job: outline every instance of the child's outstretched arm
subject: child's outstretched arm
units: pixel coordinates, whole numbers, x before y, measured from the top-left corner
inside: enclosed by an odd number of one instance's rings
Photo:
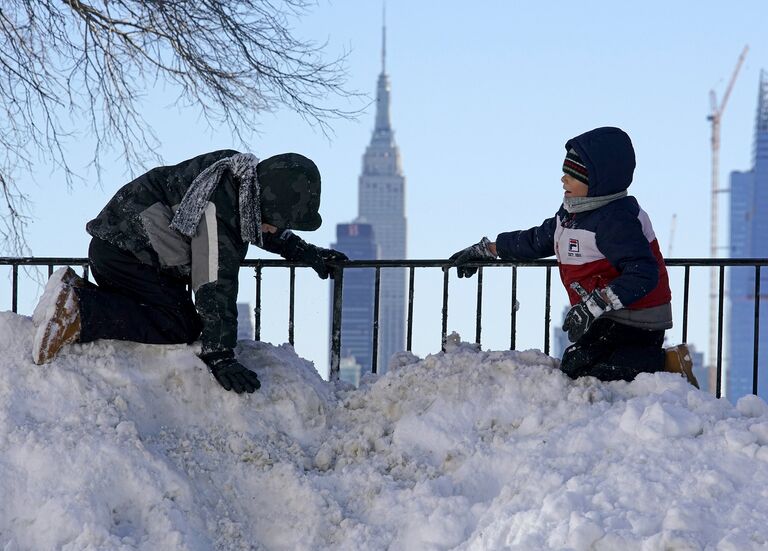
[[[485,236],[479,242],[455,253],[450,258],[451,264],[447,267],[456,266],[459,277],[472,277],[477,271],[476,267],[467,266],[465,264],[493,260],[498,257],[505,260],[520,260],[541,258],[554,255],[554,236],[557,220],[556,216],[544,221],[542,225],[526,230],[502,233],[498,235],[496,242],[492,242]]]
[[[557,224],[557,216],[545,220],[540,226],[524,230],[501,233],[497,237],[495,244],[495,251],[500,258],[506,260],[529,260],[548,257],[555,254],[554,245],[554,237]]]

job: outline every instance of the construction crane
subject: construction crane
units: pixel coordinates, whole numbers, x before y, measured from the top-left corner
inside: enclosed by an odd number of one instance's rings
[[[718,180],[719,166],[720,133],[722,116],[740,69],[747,54],[749,47],[747,44],[740,55],[730,81],[720,104],[718,105],[716,94],[714,90],[710,91],[711,114],[707,118],[711,123],[712,168],[711,177],[711,217],[710,240],[710,257],[715,258],[719,257],[718,237],[718,195],[724,190],[720,189]],[[713,267],[710,274],[710,331],[708,357],[709,368],[715,367],[722,362],[716,358],[717,352],[718,299],[719,291],[718,276],[719,268]]]

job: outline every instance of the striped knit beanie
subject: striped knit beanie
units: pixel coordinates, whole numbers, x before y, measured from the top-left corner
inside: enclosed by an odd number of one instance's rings
[[[587,168],[576,151],[572,148],[567,152],[562,169],[564,173],[569,175],[589,186],[588,173]]]

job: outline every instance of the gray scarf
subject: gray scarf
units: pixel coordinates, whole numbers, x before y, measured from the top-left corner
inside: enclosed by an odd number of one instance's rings
[[[597,209],[611,202],[624,197],[627,196],[627,191],[623,189],[623,191],[610,195],[595,197],[565,197],[563,201],[563,206],[568,213],[579,213]]]
[[[263,245],[261,228],[260,189],[256,167],[260,159],[251,154],[236,154],[230,157],[222,159],[211,165],[198,175],[187,190],[171,222],[170,227],[191,238],[196,232],[206,206],[225,170],[229,169],[239,183],[239,214],[242,240],[259,246]]]

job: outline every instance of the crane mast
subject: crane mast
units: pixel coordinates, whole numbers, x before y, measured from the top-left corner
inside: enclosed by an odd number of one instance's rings
[[[718,197],[720,192],[718,175],[719,167],[720,135],[722,116],[740,69],[750,46],[746,45],[740,55],[722,100],[719,105],[714,90],[710,91],[711,114],[707,117],[711,124],[711,146],[712,152],[710,246],[710,257],[715,258],[719,257],[718,236]],[[715,367],[719,375],[721,373],[722,357],[717,356],[717,343],[721,334],[718,329],[719,279],[718,267],[712,267],[710,274],[710,327],[708,359],[711,374]],[[717,381],[718,389],[720,381]]]

